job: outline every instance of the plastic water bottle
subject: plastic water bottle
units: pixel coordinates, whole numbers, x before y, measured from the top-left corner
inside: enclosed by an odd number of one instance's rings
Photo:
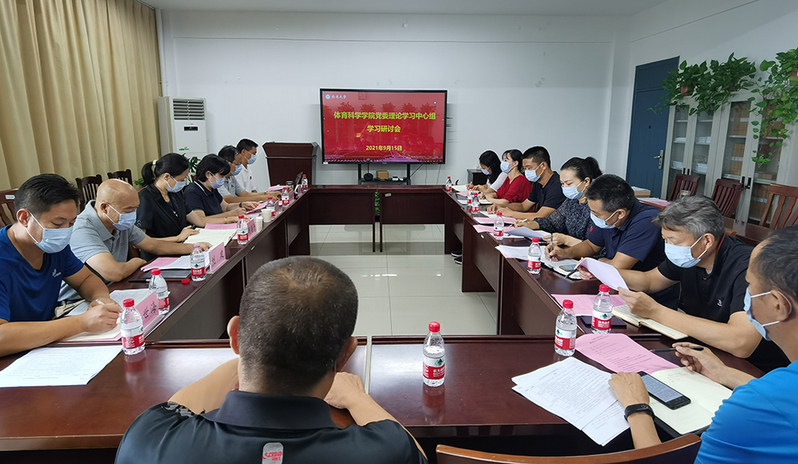
[[[565,356],[573,356],[575,349],[576,334],[577,328],[576,319],[573,313],[573,302],[570,300],[563,300],[562,309],[556,320],[555,341],[555,351],[558,355]]]
[[[281,197],[283,206],[288,206],[290,202],[290,199],[287,186],[282,188],[282,193]]]
[[[436,387],[444,384],[445,370],[445,350],[444,341],[440,333],[440,324],[434,321],[429,323],[429,332],[426,337],[423,348],[424,361],[423,362],[423,381],[425,385],[432,387]]]
[[[474,213],[478,213],[479,211],[479,206],[480,204],[479,199],[479,195],[477,190],[472,190],[471,195],[471,212]]]
[[[473,210],[473,200],[471,195],[470,194],[467,198],[466,210],[469,212],[472,212]]]
[[[303,194],[309,189],[309,185],[306,174],[303,174],[302,180],[301,183],[301,193]]]
[[[501,212],[496,212],[496,218],[494,221],[494,226],[493,237],[497,240],[503,240],[504,236],[504,220]]]
[[[276,217],[276,213],[275,202],[270,198],[268,199],[264,214],[263,213],[264,222],[269,222]]]
[[[238,215],[237,232],[237,241],[240,246],[247,245],[249,237],[248,234],[248,225],[244,215]]]
[[[609,333],[611,328],[612,310],[613,304],[609,295],[609,287],[606,285],[600,285],[598,294],[594,301],[593,308],[592,327],[593,333]]]
[[[170,310],[169,293],[167,283],[161,275],[161,270],[156,268],[151,270],[151,276],[149,283],[149,291],[157,293],[158,303],[158,309],[160,314],[165,314]]]
[[[134,355],[144,351],[143,321],[141,315],[135,307],[135,303],[133,299],[125,299],[123,302],[123,310],[121,316],[121,331],[123,350],[125,355]]]
[[[204,255],[199,244],[194,244],[192,252],[190,256],[191,273],[191,277],[193,281],[201,281],[205,280],[206,276],[205,256]]]
[[[445,191],[447,192],[451,192],[453,184],[452,183],[450,175],[448,178],[447,176],[447,180],[445,184]]]
[[[541,256],[542,256],[538,237],[534,237],[529,247],[528,252],[528,261],[527,265],[529,273],[535,275],[540,274],[541,270]]]

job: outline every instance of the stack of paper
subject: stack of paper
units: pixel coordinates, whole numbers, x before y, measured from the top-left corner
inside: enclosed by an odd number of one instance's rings
[[[468,190],[467,185],[468,184],[464,184],[462,185],[453,185],[452,188],[454,191],[459,192],[463,192]]]
[[[505,258],[512,258],[522,260],[528,260],[528,247],[517,247],[504,245],[500,245],[495,247]]]
[[[584,432],[599,445],[604,446],[629,427],[623,416],[623,409],[615,397],[608,383],[612,375],[571,357],[564,360],[512,379],[517,385],[512,389],[537,405],[562,418]]]
[[[208,230],[235,230],[237,229],[237,225],[236,223],[226,224],[218,224],[208,223],[210,224],[206,224],[205,229]]]
[[[202,242],[206,242],[210,243],[212,247],[221,244],[226,246],[236,232],[235,230],[224,229],[220,230],[215,230],[205,228],[207,229],[199,229],[199,233],[191,236],[186,239],[185,243],[193,244]]]
[[[17,360],[0,372],[0,387],[58,386],[85,385],[118,355],[121,345],[112,346],[74,347],[47,347],[34,349]]]
[[[484,225],[493,225],[495,221],[496,216],[489,213],[482,213],[484,214],[488,214],[493,217],[475,216],[474,219],[477,222]],[[503,217],[505,224],[512,224],[515,222],[515,218]]]
[[[512,231],[511,235],[524,237],[530,239],[537,237],[543,242],[549,242],[552,235],[548,232],[540,230],[533,230],[526,227],[518,227]]]
[[[494,229],[494,226],[490,225],[475,225],[473,226],[477,233],[493,233]],[[515,227],[505,226],[504,229],[504,233],[508,233],[511,231],[515,230]]]
[[[147,264],[141,268],[141,271],[146,272],[150,271],[152,269],[156,268],[164,270],[191,269],[190,259],[191,255],[185,255],[180,257],[160,257]],[[202,253],[205,259],[205,267],[208,267],[209,263],[208,250]]]
[[[645,318],[632,314],[629,307],[625,305],[613,307],[613,315],[634,326],[642,326],[647,327],[664,335],[672,339],[677,340],[687,338],[687,335],[652,319]]]
[[[715,413],[723,401],[731,396],[732,391],[702,375],[683,367],[658,371],[651,375],[689,398],[691,403],[675,410],[670,409],[652,398],[650,404],[657,418],[661,420],[680,434],[684,434],[694,432],[709,426]]]
[[[584,258],[581,262],[581,267],[583,267],[604,284],[617,291],[620,288],[628,289],[628,287],[620,274],[616,268],[610,264],[596,260],[592,258]]]
[[[675,369],[676,365],[651,352],[624,334],[586,334],[576,339],[576,350],[614,372],[632,373],[639,372],[645,372],[651,374],[664,369]]]

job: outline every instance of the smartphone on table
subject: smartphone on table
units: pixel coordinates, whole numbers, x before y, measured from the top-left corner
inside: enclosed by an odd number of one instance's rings
[[[691,403],[690,399],[674,389],[657,379],[644,372],[639,372],[642,379],[650,396],[663,404],[670,409],[674,410]]]

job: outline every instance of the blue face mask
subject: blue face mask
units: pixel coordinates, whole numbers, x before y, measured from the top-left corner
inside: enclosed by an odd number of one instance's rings
[[[234,175],[238,175],[241,171],[244,165],[240,164],[238,166],[237,165],[233,174]]]
[[[755,295],[751,295],[747,287],[744,299],[744,310],[749,320],[757,331],[765,340],[770,341],[770,339],[767,334],[765,327],[777,324],[782,321],[776,321],[764,324],[760,323],[753,318],[751,307],[752,299],[773,293],[770,291]],[[790,315],[792,311],[792,307],[790,303]]]
[[[248,163],[249,165],[254,164],[257,158],[257,156],[258,155],[254,154],[249,158]]]
[[[536,182],[540,179],[541,175],[537,174],[537,170],[540,166],[539,164],[538,167],[533,170],[527,170],[525,171],[525,175],[528,181],[532,182]]]
[[[218,178],[214,176],[215,182],[211,182],[211,188],[213,189],[217,189],[223,186],[224,184],[225,178]]]
[[[502,162],[501,163],[501,170],[506,174],[508,174],[511,170],[510,165],[509,167],[509,162],[504,161]]]
[[[73,227],[52,229],[44,228],[32,214],[30,215],[42,230],[42,240],[38,241],[26,230],[28,234],[42,251],[46,253],[53,254],[58,253],[66,248],[70,241]]]
[[[562,187],[562,190],[565,197],[569,199],[575,200],[579,199],[583,195],[584,191],[580,192],[577,187],[582,184],[584,181],[574,186],[566,187]]]
[[[667,243],[665,243],[665,253],[669,261],[681,268],[691,268],[698,264],[707,250],[705,250],[696,259],[692,255],[692,248],[702,239],[700,238],[690,246],[679,246]]]
[[[490,171],[487,169],[481,169],[481,172],[485,175],[487,176],[490,175]]]
[[[173,187],[169,186],[167,180],[167,191],[173,193],[177,193],[182,191],[186,184],[186,181],[177,181],[175,178],[175,186]]]
[[[609,225],[605,222],[608,220],[618,212],[616,211],[605,220],[601,219],[596,216],[592,213],[591,214],[591,219],[596,226],[602,229],[610,229],[616,226],[614,225]]]
[[[136,220],[136,212],[125,213],[123,214],[118,212],[114,207],[109,204],[108,206],[116,212],[119,216],[118,222],[114,222],[113,225],[117,230],[124,231],[129,229],[135,224]],[[110,217],[106,214],[107,217],[113,221]]]

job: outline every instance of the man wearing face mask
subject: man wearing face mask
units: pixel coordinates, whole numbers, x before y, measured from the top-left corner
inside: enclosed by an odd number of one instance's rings
[[[99,332],[114,327],[121,308],[110,298],[108,290],[101,280],[76,258],[69,247],[76,215],[79,196],[77,189],[62,177],[54,174],[42,174],[29,179],[17,190],[15,200],[15,224],[0,229],[0,356],[31,349],[84,332]],[[86,312],[77,316],[54,319],[54,310],[62,280],[91,304]]]
[[[257,191],[253,176],[250,170],[250,166],[256,162],[257,158],[257,152],[258,146],[254,141],[245,138],[239,141],[235,148],[241,153],[242,157],[241,172],[235,176],[237,180],[244,190],[249,192],[256,193]],[[270,185],[267,181],[264,185]]]
[[[613,174],[603,174],[594,180],[587,189],[585,194],[589,208],[593,225],[587,234],[587,239],[577,244],[565,247],[556,236],[554,246],[549,245],[546,250],[547,255],[554,260],[571,258],[576,259],[595,256],[604,250],[607,256],[601,259],[620,270],[627,269],[646,271],[653,269],[665,260],[663,240],[659,228],[650,222],[660,211],[652,206],[643,205],[635,198],[633,189],[625,180]],[[680,287],[676,285],[651,295],[657,302],[670,308],[677,308]],[[593,278],[586,272],[582,272],[583,278]]]
[[[745,276],[752,248],[735,237],[726,236],[722,213],[711,199],[703,196],[691,196],[672,203],[653,220],[653,224],[661,228],[667,259],[657,267],[646,272],[623,270],[619,271],[630,289],[619,289],[619,293],[634,314],[660,322],[707,344],[748,360],[761,369],[768,371],[787,364],[785,356],[770,342],[763,342],[743,311],[746,285]],[[648,294],[663,290],[677,284],[681,284],[681,313],[656,303]]]
[[[276,196],[276,192],[256,193],[246,190],[242,184],[238,181],[238,176],[243,172],[245,155],[232,145],[225,145],[219,152],[218,156],[226,161],[230,164],[231,171],[226,176],[223,185],[218,190],[223,199],[230,204],[239,204],[243,205],[243,202],[256,202],[265,201]]]
[[[741,284],[744,291],[743,310],[757,332],[767,339],[771,339],[786,355],[790,363],[788,367],[775,370],[758,379],[725,365],[708,349],[700,351],[690,349],[691,343],[675,343],[676,353],[686,367],[734,390],[731,397],[723,402],[715,414],[707,431],[702,434],[700,447],[695,464],[734,463],[794,463],[798,452],[798,428],[796,424],[798,405],[795,400],[795,391],[798,381],[798,317],[795,313],[798,303],[798,225],[774,232],[752,251],[745,279]],[[649,395],[638,374],[614,374],[609,384],[622,406],[629,411],[639,411],[649,403]],[[643,448],[660,443],[653,421],[648,415],[632,412],[628,416],[635,448]]]
[[[128,277],[148,261],[137,257],[128,259],[130,245],[153,255],[186,255],[192,252],[194,245],[153,239],[142,232],[135,224],[139,198],[134,187],[122,180],[112,179],[104,181],[98,188],[96,200],[88,202],[84,210],[77,218],[70,244],[72,251],[79,260],[85,263],[107,282],[118,282]],[[70,303],[80,300],[80,296],[68,285],[62,285],[58,301]],[[200,243],[203,251],[211,248],[209,243]]]
[[[561,187],[561,182],[559,174],[550,168],[551,160],[548,152],[543,146],[535,146],[524,151],[522,164],[526,178],[531,183],[532,188],[527,199],[519,203],[511,203],[505,208],[498,208],[504,215],[518,219],[531,219],[547,217],[560,207],[566,198]]]

